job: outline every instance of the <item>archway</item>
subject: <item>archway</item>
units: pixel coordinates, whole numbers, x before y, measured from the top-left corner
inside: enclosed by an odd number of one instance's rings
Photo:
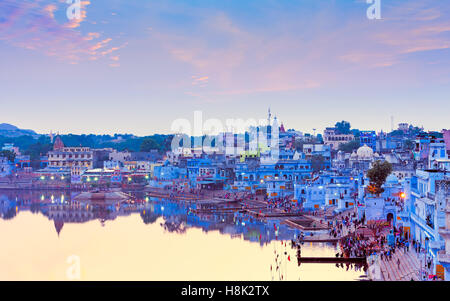
[[[387,221],[392,225],[393,220],[394,218],[393,213],[388,213],[387,216]]]

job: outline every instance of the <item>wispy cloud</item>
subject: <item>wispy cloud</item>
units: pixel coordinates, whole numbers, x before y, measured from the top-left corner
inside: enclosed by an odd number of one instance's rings
[[[72,64],[78,63],[84,60],[96,60],[107,55],[104,51],[98,51],[99,49],[105,48],[113,39],[105,37],[101,41],[97,41],[102,35],[98,32],[90,32],[83,34],[79,29],[82,22],[86,20],[87,15],[86,11],[89,1],[81,1],[81,17],[77,19],[68,20],[65,13],[68,6],[64,1],[57,2],[44,0],[38,1],[26,0],[22,1],[4,0],[0,2],[0,39],[13,46],[38,51],[50,56],[54,56],[60,59],[66,60]],[[59,22],[55,16],[58,12],[62,17]],[[119,49],[119,46],[111,46],[111,49]],[[108,50],[111,52],[115,50]]]
[[[209,78],[208,76],[192,76],[192,84],[193,86],[204,87],[207,85]]]

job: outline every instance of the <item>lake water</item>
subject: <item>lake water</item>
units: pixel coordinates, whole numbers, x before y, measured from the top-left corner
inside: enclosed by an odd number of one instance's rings
[[[366,272],[350,267],[338,267],[334,264],[316,264],[302,263],[299,267],[296,257],[296,250],[290,247],[290,240],[298,235],[298,231],[272,221],[263,222],[235,213],[220,215],[195,215],[189,211],[189,204],[149,198],[138,194],[136,200],[119,203],[101,204],[84,203],[72,201],[70,193],[56,192],[0,191],[0,280],[245,280],[359,280]],[[302,256],[334,256],[338,248],[330,244],[318,243],[305,243],[302,247]]]

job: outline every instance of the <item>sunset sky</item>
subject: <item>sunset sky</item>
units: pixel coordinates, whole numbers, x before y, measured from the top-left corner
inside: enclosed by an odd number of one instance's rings
[[[203,111],[203,119],[216,118],[224,121],[229,118],[258,119],[266,117],[268,107],[286,126],[310,133],[315,127],[319,132],[341,120],[349,120],[355,129],[391,130],[391,115],[395,123],[406,122],[436,130],[450,127],[450,1],[422,0],[415,1],[381,0],[381,20],[369,20],[365,14],[369,4],[364,0],[214,0],[165,0],[83,0],[81,20],[69,20],[65,14],[69,5],[63,0],[0,0],[0,121],[42,133],[133,133],[137,135],[169,133],[172,121],[179,118],[193,119],[195,109]]]

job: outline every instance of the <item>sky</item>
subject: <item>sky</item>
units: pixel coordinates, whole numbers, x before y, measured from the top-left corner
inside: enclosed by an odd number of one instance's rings
[[[288,130],[292,128],[305,132],[321,131],[341,120],[348,120],[353,127],[362,130],[390,131],[392,115],[395,129],[400,121],[422,126],[427,130],[439,130],[450,127],[450,2],[430,0],[381,0],[381,19],[368,19],[366,12],[370,5],[364,0],[188,0],[81,0],[81,17],[69,20],[67,12],[70,5],[64,0],[0,0],[0,121],[42,133],[92,133],[99,134],[130,133],[141,135],[172,132],[171,125],[177,119],[186,119],[194,124],[194,111],[202,111],[203,120],[256,119],[266,118],[268,108]]]

